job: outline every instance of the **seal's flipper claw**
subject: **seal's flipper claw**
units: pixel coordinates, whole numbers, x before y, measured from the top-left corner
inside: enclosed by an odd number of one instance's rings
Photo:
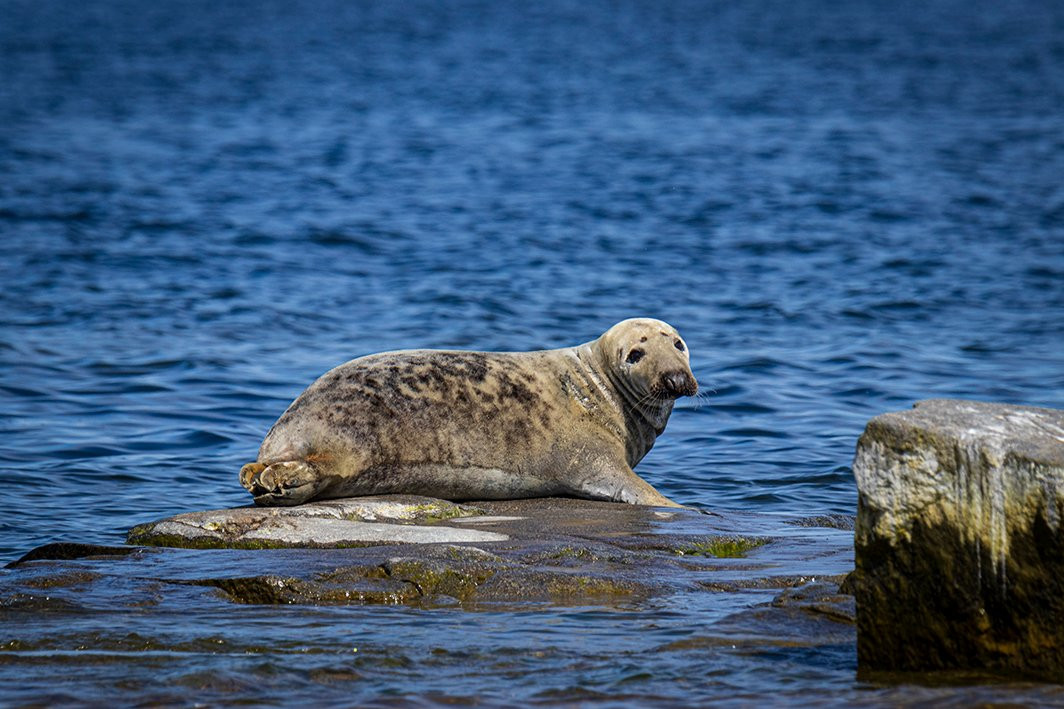
[[[266,468],[265,464],[257,462],[252,462],[244,465],[241,469],[239,475],[239,479],[242,486],[251,491],[254,485],[255,477]]]

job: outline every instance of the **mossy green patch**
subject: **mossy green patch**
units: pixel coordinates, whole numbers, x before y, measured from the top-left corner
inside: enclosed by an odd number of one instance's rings
[[[495,569],[480,565],[467,563],[458,565],[413,559],[393,560],[380,568],[389,578],[413,584],[421,596],[443,595],[452,597],[461,601],[472,597],[479,586],[488,580],[496,573]]]
[[[137,525],[131,529],[127,536],[127,544],[141,546],[165,547],[195,549],[211,549],[234,548],[231,544],[219,537],[206,535],[194,537],[190,537],[174,534],[155,533],[153,524]]]
[[[197,585],[213,586],[223,591],[233,601],[244,604],[279,604],[292,603],[294,598],[305,595],[304,583],[298,579],[269,576],[217,579],[210,579],[197,582]]]
[[[559,549],[549,554],[546,558],[559,560],[564,559],[576,559],[590,561],[598,560],[598,556],[593,552],[586,548],[581,548],[568,546]]]
[[[720,558],[744,558],[750,550],[763,546],[772,540],[760,537],[722,536],[720,537],[708,537],[674,548],[673,552],[678,555],[701,556]]]

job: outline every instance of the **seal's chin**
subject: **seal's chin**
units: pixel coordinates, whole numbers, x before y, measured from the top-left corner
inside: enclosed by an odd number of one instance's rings
[[[667,399],[675,399],[685,396],[694,396],[698,390],[697,382],[691,374],[681,371],[664,373],[653,389],[653,394],[656,398]]]

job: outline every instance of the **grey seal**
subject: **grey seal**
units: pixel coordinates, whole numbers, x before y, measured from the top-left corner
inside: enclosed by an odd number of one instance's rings
[[[291,404],[265,436],[256,461],[242,466],[239,479],[259,505],[292,505],[318,499],[391,493],[415,494],[454,500],[501,499],[563,495],[644,505],[679,507],[632,471],[663,431],[677,398],[698,392],[685,342],[672,326],[657,319],[637,318],[622,321],[591,342],[568,348],[527,352],[408,350],[374,354],[349,361],[322,375]]]

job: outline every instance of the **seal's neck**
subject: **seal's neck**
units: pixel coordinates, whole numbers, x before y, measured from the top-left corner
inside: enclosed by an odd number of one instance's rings
[[[607,400],[624,429],[627,462],[634,467],[649,451],[665,427],[673,407],[673,400],[654,397],[637,387],[620,371],[609,353],[603,352],[596,341],[578,348],[578,357],[585,366],[587,377],[596,384],[603,398]]]

